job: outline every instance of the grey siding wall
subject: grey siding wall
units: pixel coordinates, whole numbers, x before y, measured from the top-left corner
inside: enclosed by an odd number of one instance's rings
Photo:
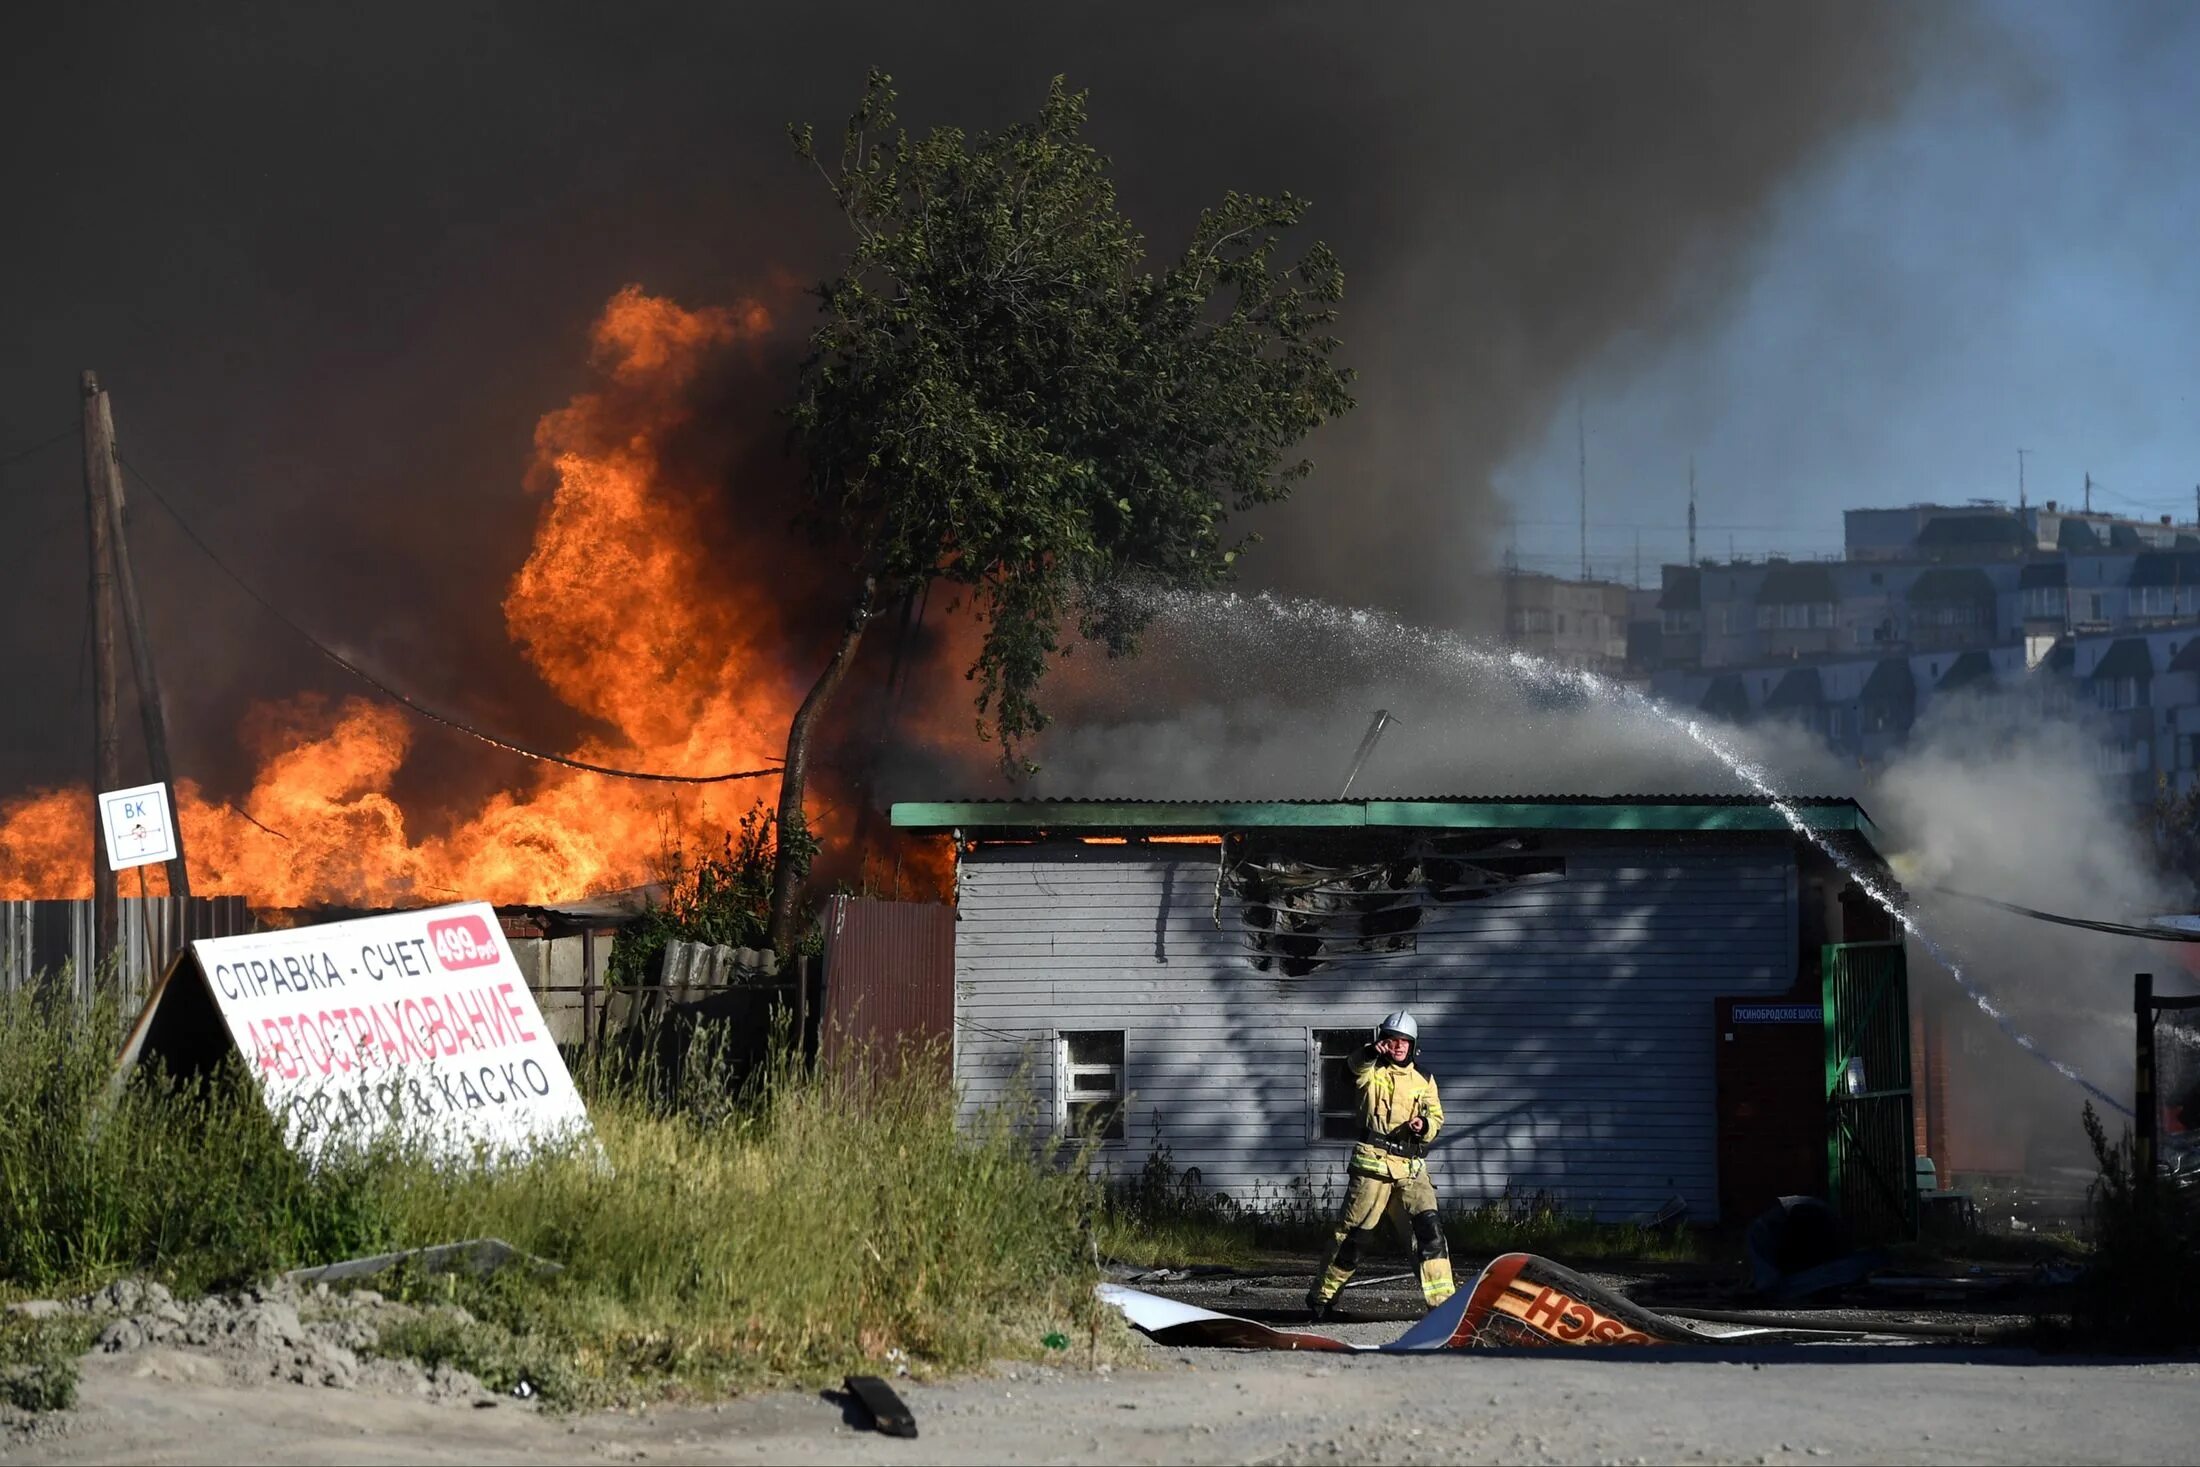
[[[1421,925],[1416,952],[1357,958],[1297,979],[1256,971],[1246,961],[1236,909],[1226,900],[1216,928],[1214,852],[1198,847],[1179,856],[1075,845],[980,850],[962,864],[956,951],[956,1068],[967,1111],[1015,1098],[1020,1083],[1045,1107],[1054,1101],[1057,1036],[1066,1030],[1123,1030],[1131,1103],[1125,1140],[1109,1148],[1109,1165],[1133,1171],[1163,1142],[1176,1166],[1246,1202],[1274,1201],[1293,1188],[1310,1188],[1317,1201],[1340,1188],[1346,1144],[1318,1139],[1310,1036],[1315,1029],[1365,1027],[1391,1008],[1410,1007],[1422,1025],[1422,1065],[1437,1077],[1448,1119],[1430,1168],[1448,1205],[1548,1190],[1568,1209],[1617,1220],[1646,1215],[1679,1193],[1699,1222],[1717,1217],[1713,997],[1786,992],[1797,974],[1797,894],[1793,854],[1770,844],[1739,852],[1568,850],[1565,879],[1442,908]]]

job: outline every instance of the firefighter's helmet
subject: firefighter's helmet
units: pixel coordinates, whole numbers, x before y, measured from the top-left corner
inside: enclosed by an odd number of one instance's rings
[[[1386,1037],[1397,1036],[1407,1039],[1410,1044],[1406,1063],[1411,1063],[1418,1053],[1418,1026],[1410,1012],[1400,1010],[1388,1014],[1376,1028],[1375,1038],[1378,1042]]]

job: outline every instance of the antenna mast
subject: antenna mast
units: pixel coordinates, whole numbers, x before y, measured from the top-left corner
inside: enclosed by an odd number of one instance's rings
[[[1697,563],[1697,543],[1696,539],[1697,523],[1697,498],[1695,461],[1692,454],[1689,466],[1689,498],[1687,522],[1688,536],[1688,564],[1693,568]]]
[[[1582,581],[1589,580],[1587,545],[1587,497],[1585,431],[1582,402],[1577,397],[1577,442],[1579,453],[1580,558],[1581,564],[1580,574]]]

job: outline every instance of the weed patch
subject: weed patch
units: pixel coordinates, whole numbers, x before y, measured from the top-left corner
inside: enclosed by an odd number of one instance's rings
[[[22,1315],[0,1314],[0,1404],[30,1414],[66,1409],[74,1404],[79,1377],[78,1358],[89,1346],[96,1326],[79,1316],[36,1320]]]
[[[2090,1192],[2093,1258],[2080,1284],[2071,1320],[2074,1343],[2086,1348],[2125,1351],[2184,1350],[2200,1343],[2200,1197],[2166,1180],[2150,1191],[2134,1173],[2129,1132],[2113,1143],[2089,1102],[2082,1120],[2099,1172]]]
[[[548,1394],[639,1396],[773,1381],[819,1383],[899,1353],[922,1370],[959,1370],[999,1357],[1036,1358],[1047,1334],[1085,1339],[1093,1317],[1090,1221],[1100,1199],[1081,1164],[1041,1159],[1008,1115],[958,1130],[953,1092],[938,1064],[923,1060],[842,1080],[809,1072],[781,1052],[737,1092],[703,1043],[685,1056],[676,1086],[628,1069],[580,1069],[600,1144],[493,1169],[442,1166],[391,1147],[306,1167],[282,1143],[278,1129],[237,1070],[186,1085],[147,1073],[110,1100],[108,1085],[121,1017],[111,1010],[77,1017],[0,999],[0,1285],[47,1293],[87,1291],[125,1274],[155,1278],[188,1292],[249,1282],[284,1269],[489,1235],[565,1266],[554,1279],[510,1271],[490,1279],[408,1281],[409,1294],[462,1304],[476,1323],[421,1324],[378,1348],[465,1369],[508,1390],[523,1375]]]

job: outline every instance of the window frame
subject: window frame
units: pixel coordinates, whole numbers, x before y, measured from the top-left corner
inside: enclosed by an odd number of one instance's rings
[[[1055,1115],[1058,1131],[1065,1136],[1074,1135],[1084,1113],[1072,1107],[1115,1107],[1096,1138],[1101,1146],[1118,1146],[1127,1143],[1128,1094],[1128,1047],[1126,1030],[1106,1029],[1057,1030],[1055,1037]],[[1113,1063],[1074,1060],[1072,1051],[1073,1041],[1089,1038],[1114,1039],[1117,1056]],[[1113,1091],[1103,1094],[1077,1087],[1078,1078],[1096,1075],[1112,1075]]]
[[[1307,1110],[1308,1137],[1310,1144],[1356,1139],[1361,1128],[1356,1095],[1349,1110],[1331,1110],[1324,1107],[1324,1062],[1332,1058],[1342,1059],[1370,1041],[1366,1028],[1316,1028],[1309,1026],[1307,1030],[1308,1095]],[[1349,1041],[1349,1048],[1333,1056],[1323,1050],[1324,1041],[1332,1038],[1341,1042]],[[1329,1129],[1329,1121],[1342,1118],[1346,1124],[1333,1135]]]

